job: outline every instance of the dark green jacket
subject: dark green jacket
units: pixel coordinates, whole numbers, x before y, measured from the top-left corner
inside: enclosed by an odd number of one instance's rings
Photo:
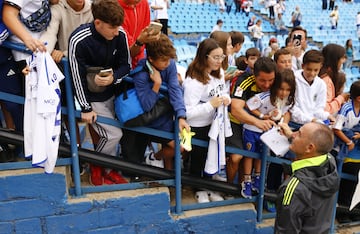
[[[277,214],[275,224],[275,233],[283,233],[294,234],[298,233],[305,234],[328,234],[331,227],[332,215],[336,197],[336,192],[338,191],[340,178],[337,173],[335,159],[329,155],[320,156],[296,161],[291,164],[292,176],[285,181],[279,188],[276,206]]]

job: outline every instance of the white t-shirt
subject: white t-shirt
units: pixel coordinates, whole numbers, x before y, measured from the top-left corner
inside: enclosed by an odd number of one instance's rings
[[[289,105],[286,105],[286,101],[279,103],[279,105],[275,106],[271,103],[270,96],[270,91],[266,91],[266,92],[259,93],[253,96],[253,97],[246,101],[247,108],[251,111],[254,110],[259,110],[263,115],[269,114],[276,109],[283,115],[285,113],[289,111],[290,107]],[[263,132],[262,130],[253,125],[248,124],[244,124],[243,127],[246,129],[256,132]]]
[[[216,24],[216,25],[213,26],[211,33],[215,31],[221,31],[221,26],[220,26]]]
[[[151,2],[151,6],[161,6],[162,8],[163,9],[154,10],[154,19],[168,19],[167,4],[167,2],[163,0],[154,0]]]
[[[197,80],[189,77],[186,77],[183,84],[184,90],[184,101],[186,109],[187,117],[187,121],[190,126],[197,127],[202,127],[210,125],[212,123],[215,112],[215,108],[210,104],[210,100],[214,97],[219,96],[225,96],[230,99],[228,91],[226,88],[224,77],[224,73],[221,68],[221,79],[215,78],[209,75],[210,79],[209,83],[205,85]]]
[[[349,101],[342,106],[336,118],[336,121],[334,126],[332,127],[335,129],[341,130],[344,128],[352,129],[353,127],[359,123],[360,119],[360,115],[356,115],[356,114],[354,111],[352,101]]]

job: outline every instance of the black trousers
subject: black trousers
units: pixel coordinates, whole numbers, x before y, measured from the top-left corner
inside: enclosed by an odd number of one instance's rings
[[[161,30],[163,34],[168,35],[168,19],[159,19],[160,22],[163,26]]]
[[[190,153],[190,174],[192,175],[204,177],[204,171],[207,155],[208,148],[206,147],[202,147],[194,145],[192,145],[192,150]],[[206,126],[204,127],[191,127],[191,130],[197,134],[193,137],[197,139],[209,141],[208,133],[210,129],[210,126]]]
[[[131,162],[138,163],[142,163],[144,159],[144,155],[148,142],[148,135],[141,133],[136,132],[125,129],[123,129],[123,135],[120,141],[121,147],[121,153],[123,158]]]
[[[340,205],[350,206],[352,198],[353,195],[357,184],[356,181],[347,180],[345,179],[341,179],[339,191],[338,201]],[[342,172],[358,176],[358,172],[360,168],[360,163],[354,163],[350,162],[348,163],[344,163],[343,165]]]

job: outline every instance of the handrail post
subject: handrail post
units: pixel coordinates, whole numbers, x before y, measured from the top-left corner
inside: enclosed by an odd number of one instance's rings
[[[75,196],[82,196],[81,185],[79,163],[76,132],[75,113],[75,108],[71,82],[71,77],[69,67],[69,63],[67,59],[63,57],[62,62],[64,69],[65,81],[65,91],[67,103],[68,119],[69,130],[70,140],[71,153],[72,163],[73,177],[75,189]]]
[[[175,213],[177,214],[181,214],[182,212],[182,196],[181,191],[182,193],[181,180],[181,153],[180,148],[179,129],[179,120],[180,119],[176,118],[174,128],[175,151],[175,202],[176,200],[175,209]]]
[[[262,217],[264,200],[265,180],[266,174],[267,156],[267,152],[269,152],[269,150],[268,148],[264,143],[262,147],[261,158],[261,165],[260,184],[259,193],[258,197],[257,206],[257,221],[260,222],[262,221]]]
[[[330,234],[336,233],[335,230],[335,222],[336,214],[336,210],[338,199],[338,197],[339,191],[337,191],[335,196],[336,196],[333,209],[331,224]],[[339,159],[335,161],[337,161],[337,165],[338,175],[340,178],[341,179],[342,170],[343,164],[343,158],[341,157],[339,157]]]

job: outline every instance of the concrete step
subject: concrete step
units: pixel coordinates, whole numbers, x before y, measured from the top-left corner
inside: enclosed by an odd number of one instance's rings
[[[35,168],[29,169],[0,171],[0,214],[0,231],[6,233],[12,233],[13,229],[17,233],[86,233],[90,232],[103,233],[170,233],[219,233],[272,233],[271,226],[259,228],[256,224],[256,213],[253,204],[238,204],[213,208],[186,211],[178,215],[170,214],[170,192],[168,187],[158,187],[132,190],[104,192],[85,194],[80,197],[69,197],[68,190],[71,180],[70,167],[56,167],[54,174],[44,174],[42,169]]]

